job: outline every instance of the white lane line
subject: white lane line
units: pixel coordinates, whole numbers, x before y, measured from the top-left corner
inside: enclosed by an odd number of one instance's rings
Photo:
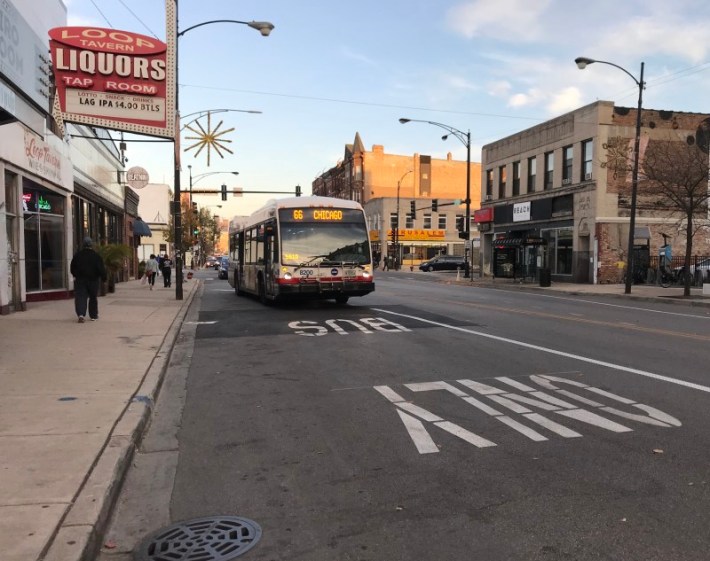
[[[390,310],[382,309],[374,309],[377,311],[383,313],[406,318],[441,327],[490,339],[511,344],[530,349],[605,367],[630,373],[658,380],[705,392],[710,393],[710,387],[650,372],[620,365],[554,349],[531,344],[474,330],[437,322],[416,316],[394,312]]]
[[[439,452],[439,449],[428,433],[421,421],[397,409],[397,411],[407,431],[415,446],[420,454],[433,453]]]

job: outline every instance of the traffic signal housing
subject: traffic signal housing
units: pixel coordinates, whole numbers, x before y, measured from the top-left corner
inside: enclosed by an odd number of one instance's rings
[[[432,212],[437,212],[438,210],[438,199],[432,199],[432,203],[431,208]]]
[[[226,184],[222,184],[221,187],[221,199],[222,201],[226,201],[227,199],[227,188]]]
[[[411,202],[410,200],[410,213],[412,217],[413,220],[416,219],[416,201],[412,200]]]
[[[300,185],[296,185],[295,190],[295,195],[296,197],[300,197],[302,193],[302,189]]]
[[[458,231],[458,234],[459,238],[466,239],[467,235],[465,229],[465,220],[463,216],[457,216],[456,219],[456,227]]]

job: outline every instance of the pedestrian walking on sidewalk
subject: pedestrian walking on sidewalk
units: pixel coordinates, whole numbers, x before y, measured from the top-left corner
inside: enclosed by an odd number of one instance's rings
[[[171,270],[172,262],[168,255],[166,254],[163,259],[162,264],[162,274],[164,282],[164,287],[171,287]]]
[[[84,237],[82,249],[75,254],[70,265],[70,271],[74,278],[75,309],[79,323],[84,323],[87,310],[87,300],[90,319],[95,322],[98,318],[98,294],[100,283],[107,280],[107,274],[105,265],[101,257],[93,248],[93,240],[89,237]]]
[[[151,290],[153,290],[155,279],[159,269],[159,266],[155,254],[151,254],[149,259],[146,264],[145,273],[147,277],[147,281]]]

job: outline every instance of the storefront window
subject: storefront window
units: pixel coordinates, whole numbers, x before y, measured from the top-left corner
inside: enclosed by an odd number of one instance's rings
[[[24,219],[26,292],[61,289],[66,287],[64,240],[65,222],[64,224],[65,198],[43,189],[25,178],[23,185],[23,211]]]
[[[547,253],[548,265],[552,274],[559,275],[572,275],[573,253],[573,230],[570,228],[559,228],[561,229],[542,230],[542,236],[547,242],[548,255]]]

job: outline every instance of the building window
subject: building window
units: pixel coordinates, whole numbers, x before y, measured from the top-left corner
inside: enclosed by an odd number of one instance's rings
[[[592,171],[593,145],[593,141],[592,139],[582,142],[582,155],[583,163],[581,172],[581,176],[580,180],[583,181],[592,179]]]
[[[518,196],[520,193],[520,160],[512,163],[513,183],[513,196]]]
[[[445,214],[439,214],[438,217],[438,229],[442,230],[446,230],[447,226],[447,215]]]
[[[506,184],[507,177],[506,166],[500,166],[499,169],[498,197],[500,199],[505,198]]]
[[[490,169],[486,171],[486,190],[485,194],[486,196],[486,200],[492,200],[493,182],[493,171],[494,170]]]
[[[406,223],[405,228],[408,229],[413,229],[414,227],[414,221],[411,214],[407,212],[406,217]]]
[[[424,214],[423,217],[423,229],[431,230],[432,226],[432,219],[431,214]]]
[[[531,193],[535,191],[536,183],[536,157],[529,157],[528,160],[527,193]]]
[[[573,156],[573,146],[568,146],[563,148],[563,167],[562,171],[563,185],[571,183],[572,178]]]
[[[553,185],[554,163],[554,152],[546,152],[544,158],[545,165],[544,174],[544,182],[543,189],[547,190],[551,189]]]

